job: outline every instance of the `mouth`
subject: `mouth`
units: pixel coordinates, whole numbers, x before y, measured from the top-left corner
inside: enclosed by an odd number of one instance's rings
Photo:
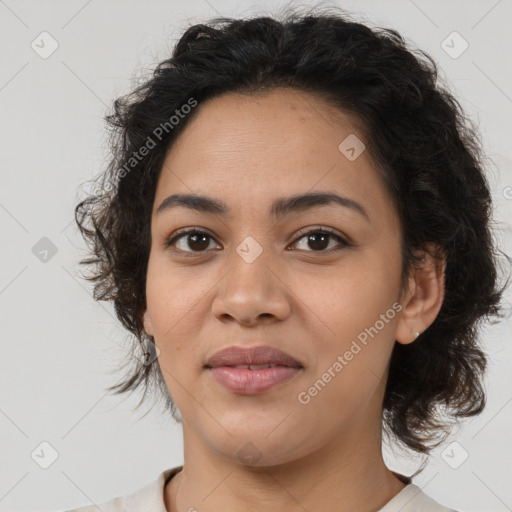
[[[287,365],[282,365],[275,363],[267,363],[269,364],[265,364],[253,365],[255,364],[249,365],[250,364],[242,365],[233,365],[235,366],[225,365],[232,368],[243,369],[258,370],[275,367],[280,366],[285,366]]]
[[[272,347],[266,346],[248,347],[232,346],[215,353],[207,362],[204,367],[213,375],[217,382],[236,394],[250,395],[262,393],[278,385],[288,381],[301,372],[305,368],[302,364],[287,353]]]
[[[283,351],[273,347],[260,345],[262,346],[247,347],[235,346],[228,347],[217,352],[207,360],[205,367],[210,368],[225,366],[260,369],[260,366],[264,368],[271,366],[283,366],[293,368],[301,368],[304,366],[289,354]]]

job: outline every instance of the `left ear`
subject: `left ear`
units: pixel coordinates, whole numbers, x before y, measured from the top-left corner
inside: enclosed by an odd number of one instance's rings
[[[153,326],[151,320],[151,319],[147,310],[146,309],[143,315],[143,321],[144,329],[147,335],[149,336],[153,336]]]
[[[415,332],[420,334],[432,324],[440,310],[444,299],[446,260],[443,253],[443,258],[441,262],[433,256],[436,246],[428,243],[428,250],[422,252],[423,256],[421,263],[412,270],[408,282],[408,288],[400,301],[403,307],[397,325],[395,336],[396,341],[403,344],[412,343],[416,338]]]

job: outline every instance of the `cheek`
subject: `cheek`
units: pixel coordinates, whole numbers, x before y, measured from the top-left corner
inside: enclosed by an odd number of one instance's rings
[[[316,363],[311,367],[312,384],[318,379],[329,383],[321,394],[322,398],[315,403],[320,407],[322,403],[328,410],[332,407],[346,407],[350,410],[369,399],[385,378],[385,372],[394,343],[396,319],[400,305],[395,302],[399,276],[397,270],[386,266],[387,262],[377,258],[372,259],[366,256],[353,261],[353,265],[342,267],[332,273],[329,281],[308,279],[308,286],[301,290],[300,296],[306,301],[310,325],[319,327],[311,332],[314,343],[312,347],[317,354]]]
[[[199,347],[195,341],[200,339],[200,333],[204,319],[207,296],[212,284],[205,279],[191,279],[189,271],[186,276],[179,268],[171,269],[164,257],[150,259],[148,266],[146,289],[147,308],[151,317],[155,342],[160,351],[160,362],[164,369],[177,377],[182,375],[181,382],[184,373],[199,365],[202,355]],[[167,383],[173,385],[172,380]]]
[[[193,313],[194,305],[198,303],[201,292],[201,288],[205,288],[204,280],[190,279],[190,274],[185,277],[179,268],[172,268],[164,256],[157,256],[149,259],[146,286],[147,309],[151,312],[154,328],[161,334],[180,327],[179,321],[189,313]]]
[[[398,293],[399,277],[397,265],[391,266],[388,261],[382,261],[369,255],[354,254],[354,257],[328,272],[321,274],[302,276],[295,284],[294,289],[295,295],[301,300],[297,303],[310,318],[311,326],[318,326],[318,332],[324,340],[330,343],[334,340],[350,340],[367,327],[371,326],[393,305]]]

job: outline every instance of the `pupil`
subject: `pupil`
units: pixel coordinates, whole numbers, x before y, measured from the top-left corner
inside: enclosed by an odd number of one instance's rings
[[[322,238],[322,242],[320,243],[321,247],[316,247],[317,250],[318,249],[323,249],[327,247],[328,243],[325,243],[330,235],[322,234],[313,234],[308,237],[310,244],[312,241],[314,246],[315,242],[315,239],[318,237]],[[315,247],[310,245],[312,248],[316,248]]]
[[[193,249],[203,249],[207,247],[208,247],[208,235],[202,234],[204,235],[198,234],[192,234],[190,235],[189,236],[189,247]],[[198,244],[195,248],[193,245],[197,243]],[[201,242],[197,242],[198,240],[202,240],[202,245]]]

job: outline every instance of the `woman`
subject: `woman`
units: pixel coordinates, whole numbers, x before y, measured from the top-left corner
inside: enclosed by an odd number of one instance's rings
[[[189,28],[175,47],[172,57],[160,63],[151,79],[115,103],[115,112],[108,118],[114,130],[112,161],[98,182],[100,192],[79,203],[75,218],[95,257],[82,262],[94,266],[95,299],[113,301],[119,318],[145,357],[135,357],[126,379],[110,389],[120,393],[156,386],[166,398],[165,408],[183,423],[184,465],[166,470],[144,489],[101,505],[102,511],[144,508],[163,512],[235,510],[296,511],[448,511],[406,477],[387,469],[382,457],[382,433],[413,451],[426,455],[447,436],[449,420],[480,414],[486,402],[482,382],[486,361],[475,326],[482,318],[500,314],[496,253],[490,228],[491,199],[483,168],[478,136],[452,95],[436,83],[436,65],[425,53],[412,51],[396,31],[366,27],[338,11],[290,15],[281,20],[267,17],[243,20],[219,19]],[[94,506],[74,510],[89,512]]]

